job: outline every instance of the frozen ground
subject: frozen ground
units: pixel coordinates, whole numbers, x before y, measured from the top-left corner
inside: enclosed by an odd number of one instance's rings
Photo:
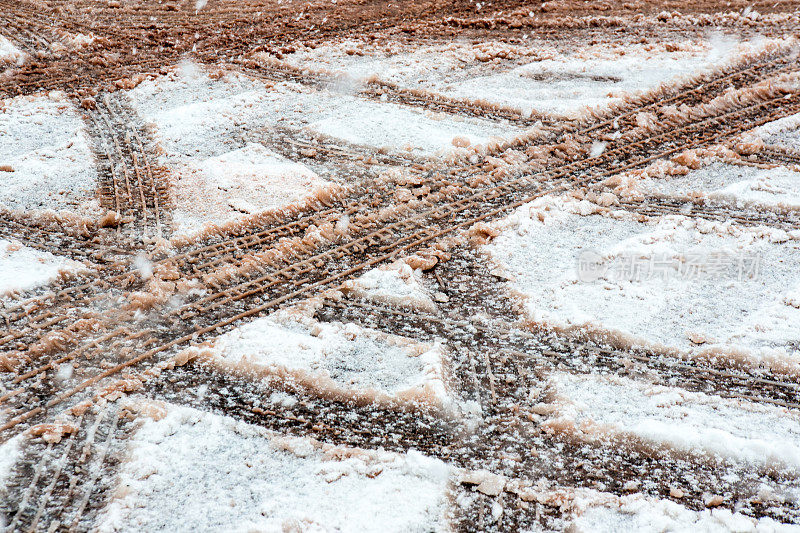
[[[590,214],[600,208],[583,199],[545,199],[519,209],[502,224],[504,232],[488,249],[493,258],[513,280],[509,286],[523,297],[530,319],[561,331],[586,330],[605,335],[621,345],[644,345],[659,349],[675,349],[698,356],[711,353],[747,359],[797,373],[800,363],[793,345],[798,339],[800,276],[796,267],[800,259],[800,235],[791,236],[782,231],[759,228],[740,228],[677,216],[665,217],[649,223],[636,223],[631,216],[618,211],[615,216]]]
[[[1,101],[0,109],[0,206],[12,210],[52,210],[57,211],[68,210],[89,218],[97,217],[101,211],[96,197],[97,181],[94,159],[89,146],[84,124],[72,102],[64,94],[52,92],[49,96],[20,97]]]
[[[352,41],[298,52],[287,57],[287,61],[298,66],[344,73],[356,81],[372,77],[406,86],[430,90],[452,97],[486,101],[518,109],[525,113],[535,112],[574,116],[586,107],[603,107],[620,100],[623,96],[641,92],[729,61],[733,53],[751,48],[727,38],[720,37],[702,41],[694,40],[638,44],[638,45],[606,43],[559,50],[547,42],[519,45],[491,42],[477,44],[457,43],[410,49],[394,46],[381,47]],[[752,47],[757,48],[764,43],[755,43]]]
[[[98,531],[164,530],[225,531],[444,531],[449,469],[445,464],[417,453],[396,454],[323,445],[313,440],[285,437],[222,416],[165,404],[156,419],[147,419],[131,439],[129,447],[130,456],[121,468],[115,497],[100,518]]]
[[[624,180],[627,194],[640,193],[647,195],[660,195],[678,198],[701,197],[746,208],[750,207],[792,209],[800,209],[800,173],[789,168],[780,166],[769,169],[713,162],[699,169],[691,171],[684,175],[651,177],[643,173],[642,177]]]
[[[800,414],[786,408],[761,405],[656,385],[613,376],[554,374],[550,380],[555,394],[552,402],[555,412],[546,425],[559,433],[590,442],[602,442],[608,439],[612,446],[639,441],[655,450],[687,455],[694,455],[757,469],[764,472],[788,472],[791,476],[800,473]],[[800,498],[799,493],[788,496],[794,499]]]
[[[0,296],[15,292],[26,291],[46,284],[55,279],[60,273],[77,271],[84,268],[82,264],[69,259],[27,247],[15,241],[0,239]]]
[[[224,369],[254,374],[258,377],[268,376],[285,379],[325,397],[351,398],[356,400],[382,403],[405,402],[421,402],[442,408],[449,403],[449,396],[444,380],[444,351],[437,344],[422,344],[409,339],[359,327],[353,324],[320,323],[298,312],[283,311],[251,322],[219,337],[203,352]]]

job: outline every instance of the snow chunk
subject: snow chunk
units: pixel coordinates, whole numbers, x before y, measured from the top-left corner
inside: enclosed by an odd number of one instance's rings
[[[13,210],[71,210],[81,215],[93,218],[100,214],[100,207],[95,194],[98,178],[84,125],[74,106],[59,93],[50,93],[50,96],[20,97],[4,101],[0,106],[0,175],[3,186],[0,190],[0,206]]]
[[[378,402],[392,404],[398,402],[421,402],[440,407],[450,406],[449,394],[444,382],[444,359],[443,348],[437,344],[422,344],[403,337],[394,336],[349,324],[321,323],[288,310],[278,312],[235,329],[215,339],[211,347],[203,351],[224,369],[290,380],[323,396],[345,397],[367,402]]]
[[[545,424],[554,430],[586,441],[602,441],[606,439],[630,442],[640,441],[659,450],[666,448],[682,454],[701,455],[716,459],[749,465],[768,472],[781,471],[800,472],[800,414],[789,409],[690,392],[683,389],[648,384],[621,377],[592,375],[580,376],[561,373],[552,376],[551,382],[555,390],[555,416]]]
[[[637,345],[656,350],[678,350],[687,357],[714,357],[753,365],[764,364],[777,371],[800,373],[795,347],[800,311],[789,303],[800,281],[796,266],[800,261],[800,244],[785,232],[763,228],[747,228],[671,215],[642,225],[625,213],[606,210],[609,216],[593,215],[581,216],[582,202],[563,199],[544,199],[519,209],[505,221],[505,230],[487,249],[513,282],[510,287],[525,299],[530,320],[564,331],[582,330],[597,334],[623,347]],[[700,347],[692,340],[705,339]]]
[[[402,306],[430,313],[435,313],[437,308],[430,295],[420,282],[418,276],[410,266],[402,262],[389,266],[372,269],[356,279],[349,281],[344,284],[343,290],[357,297],[367,299],[379,303],[383,303],[396,306]]]
[[[79,271],[85,268],[81,263],[45,252],[26,247],[15,241],[0,239],[0,296],[14,292],[29,290],[46,284],[55,279],[62,273]]]
[[[766,124],[757,128],[746,137],[759,139],[767,144],[774,144],[797,150],[800,150],[800,113],[798,113]]]
[[[282,437],[260,428],[225,417],[178,406],[168,406],[168,414],[159,421],[147,420],[131,439],[129,460],[122,465],[116,495],[99,517],[99,531],[143,530],[311,531],[446,531],[445,517],[446,495],[450,472],[444,463],[413,452],[402,454],[335,447],[307,439]]]
[[[211,224],[219,225],[232,222],[248,215],[253,215],[296,203],[331,185],[305,166],[283,157],[259,144],[251,143],[241,149],[225,153],[219,156],[198,160],[193,158],[178,168],[172,191],[176,207],[173,215],[177,234],[188,235],[199,231]]]

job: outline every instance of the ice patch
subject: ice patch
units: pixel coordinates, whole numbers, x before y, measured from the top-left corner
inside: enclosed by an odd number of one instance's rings
[[[167,406],[167,415],[158,421],[147,419],[130,440],[130,458],[121,466],[116,495],[99,517],[98,531],[148,530],[237,531],[442,531],[447,529],[444,517],[450,468],[441,462],[414,452],[402,454],[334,447],[306,439],[284,437],[230,418],[176,406]]]

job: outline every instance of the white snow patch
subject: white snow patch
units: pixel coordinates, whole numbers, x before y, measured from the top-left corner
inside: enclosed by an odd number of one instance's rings
[[[4,68],[10,66],[21,66],[27,58],[27,55],[16,47],[13,43],[0,34],[0,68]]]
[[[13,468],[22,455],[22,446],[23,434],[19,434],[0,445],[0,487],[5,488],[10,479]],[[3,526],[2,522],[0,522],[0,526]]]
[[[794,372],[800,371],[796,348],[800,310],[790,304],[800,282],[800,242],[786,232],[764,228],[746,228],[671,215],[642,225],[622,211],[607,216],[591,215],[602,209],[591,202],[546,198],[521,208],[502,223],[503,232],[487,250],[513,281],[510,287],[524,297],[530,319],[564,331],[579,328],[607,334],[623,345],[642,345],[657,349],[677,349],[691,356],[718,353]],[[578,272],[578,259],[588,257],[597,263],[591,280]],[[698,275],[696,265],[701,265],[705,273]]]
[[[798,113],[766,124],[753,130],[747,137],[754,136],[761,139],[765,143],[779,145],[797,150],[800,150],[800,113]]]
[[[370,270],[358,278],[345,282],[343,290],[358,297],[385,304],[407,307],[431,313],[437,312],[437,308],[430,295],[421,282],[418,274],[407,263],[400,262],[386,267],[381,267]]]
[[[0,296],[13,292],[27,290],[44,285],[55,279],[61,272],[74,272],[85,268],[81,263],[45,252],[26,247],[18,242],[0,239]]]
[[[75,107],[60,93],[50,93],[50,96],[18,97],[0,102],[0,166],[5,167],[0,172],[0,206],[13,210],[70,210],[86,216],[95,217],[101,212],[95,192],[97,187],[97,174],[84,125]]]
[[[372,401],[420,402],[446,408],[450,404],[449,393],[444,382],[444,354],[441,345],[419,343],[409,339],[359,327],[353,324],[322,323],[290,311],[280,311],[237,328],[215,339],[211,347],[203,350],[225,368],[291,380],[324,396],[350,397]]]
[[[443,463],[414,452],[403,454],[335,447],[307,439],[282,437],[262,429],[225,417],[178,406],[168,406],[166,416],[158,421],[147,419],[131,439],[129,459],[122,465],[115,497],[100,516],[98,530],[103,532],[128,530],[261,531],[446,531],[444,516],[450,469]]]
[[[682,454],[697,454],[728,462],[740,463],[766,471],[800,472],[800,414],[793,410],[690,392],[683,389],[654,385],[614,376],[558,374],[551,375],[551,383],[555,390],[555,416],[545,423],[556,430],[587,441],[600,441],[609,438],[631,442],[629,437],[635,437],[656,449],[669,449]]]
[[[569,530],[578,533],[597,533],[625,531],[691,531],[697,533],[727,533],[733,531],[744,533],[786,533],[800,531],[800,526],[779,523],[770,518],[755,519],[739,513],[733,513],[727,509],[711,509],[700,511],[694,511],[669,500],[661,500],[637,494],[621,497],[589,490],[581,490],[573,504],[575,508],[574,517],[569,525]]]
[[[241,149],[204,159],[192,158],[183,165],[176,167],[177,178],[171,191],[176,204],[173,214],[176,234],[192,234],[212,224],[224,224],[238,219],[295,203],[331,185],[305,166],[278,155],[259,144],[251,143]]]

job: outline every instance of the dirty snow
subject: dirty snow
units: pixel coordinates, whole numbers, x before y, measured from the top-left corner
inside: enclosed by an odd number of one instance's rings
[[[430,295],[421,282],[419,272],[415,272],[409,265],[401,262],[389,266],[376,268],[368,271],[358,278],[345,282],[343,289],[346,293],[378,303],[405,307],[431,313],[436,312],[437,308]]]
[[[288,378],[325,396],[330,395],[363,398],[374,401],[387,400],[421,402],[442,406],[448,404],[448,392],[444,383],[442,347],[435,344],[422,344],[409,339],[359,327],[354,324],[322,323],[293,312],[278,312],[235,329],[217,338],[206,352],[219,362],[229,364],[233,369],[254,371],[260,375]]]
[[[100,516],[97,531],[149,530],[244,531],[437,531],[446,529],[444,518],[449,471],[445,464],[415,452],[401,454],[334,447],[306,439],[279,436],[266,430],[225,417],[187,408],[169,405],[157,408],[166,416],[157,421],[148,418],[131,439],[129,447],[130,457],[122,465],[114,498]]]
[[[745,228],[670,215],[647,223],[638,223],[629,215],[618,211],[612,216],[591,215],[600,207],[585,201],[546,198],[523,207],[500,224],[504,230],[487,251],[512,280],[509,287],[523,297],[530,320],[564,331],[579,329],[603,334],[621,346],[642,345],[657,349],[677,349],[694,356],[719,352],[793,372],[800,371],[796,347],[800,317],[800,234],[762,228]],[[585,269],[578,272],[579,258]]]
[[[691,531],[697,533],[727,533],[733,531],[741,533],[787,533],[800,531],[800,526],[781,524],[769,518],[756,519],[725,509],[709,509],[701,511],[694,511],[669,500],[660,500],[640,495],[633,495],[620,497],[583,489],[574,503],[576,516],[570,522],[568,530],[577,533],[610,533],[622,531]]]
[[[652,194],[683,198],[690,196],[703,196],[713,201],[735,204],[740,207],[771,207],[796,209],[800,208],[800,172],[794,171],[787,167],[761,168],[714,162],[700,169],[691,171],[687,175],[658,178],[646,177],[634,185],[634,189],[648,195]]]
[[[715,38],[710,40],[638,44],[604,43],[576,49],[558,50],[549,43],[536,43],[525,46],[491,42],[469,45],[463,43],[446,46],[437,45],[409,50],[384,47],[355,42],[339,43],[288,56],[287,62],[313,69],[323,67],[328,70],[344,73],[356,81],[373,76],[408,87],[426,89],[452,97],[486,101],[518,109],[525,113],[535,112],[574,116],[586,107],[602,107],[621,100],[624,96],[641,92],[729,61],[733,54],[759,47],[764,43],[747,47],[727,38]]]
[[[61,93],[52,92],[49,96],[18,97],[0,102],[0,206],[12,210],[70,210],[84,216],[96,216],[101,211],[96,197],[97,177],[94,161],[83,122],[73,104]]]
[[[579,376],[560,373],[551,376],[551,383],[555,391],[555,414],[546,424],[558,431],[589,441],[601,441],[608,438],[630,441],[634,437],[659,450],[666,448],[682,454],[703,455],[715,459],[754,467],[763,471],[786,471],[800,474],[800,414],[789,409],[690,392],[683,389],[648,384],[621,377],[591,375]]]
[[[5,68],[11,66],[20,66],[26,61],[26,54],[17,48],[13,43],[0,34],[0,68]]]
[[[0,297],[13,292],[29,290],[44,285],[57,278],[61,272],[74,272],[84,268],[82,264],[72,260],[24,246],[18,242],[0,239]]]

